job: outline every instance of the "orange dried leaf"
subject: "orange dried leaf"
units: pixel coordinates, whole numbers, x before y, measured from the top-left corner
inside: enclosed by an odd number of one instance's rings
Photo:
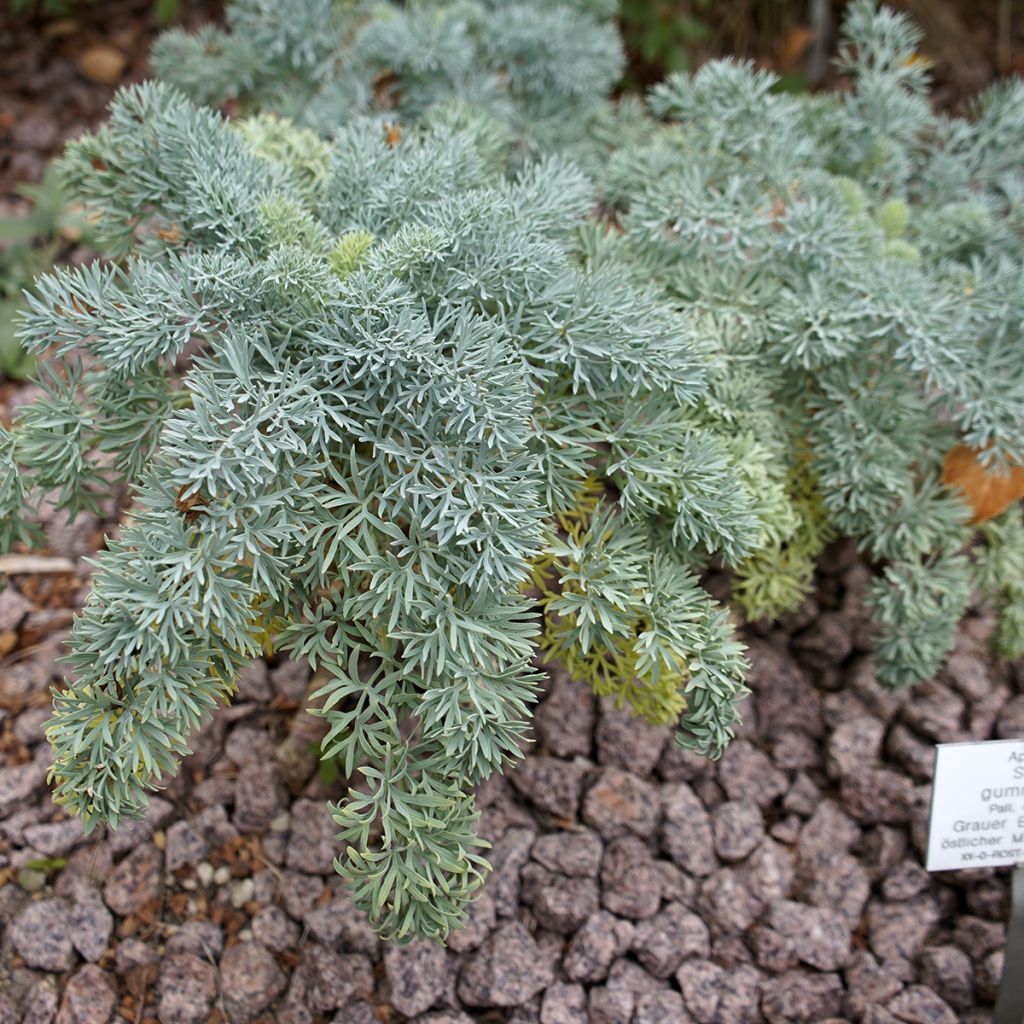
[[[791,72],[803,58],[815,37],[815,33],[808,25],[795,25],[786,32],[781,41],[778,48],[778,69],[783,72]]]
[[[976,451],[966,446],[958,445],[947,453],[944,461],[943,480],[948,487],[958,489],[962,492],[974,513],[972,522],[982,522],[1000,514],[1013,502],[1024,497],[1024,467],[1013,467],[1002,471],[985,467],[978,459]]]

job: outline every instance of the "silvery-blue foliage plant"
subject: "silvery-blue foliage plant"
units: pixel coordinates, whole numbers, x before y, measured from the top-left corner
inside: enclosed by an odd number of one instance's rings
[[[594,5],[454,3],[358,8],[245,0],[230,7],[228,31],[164,37],[154,62],[166,80],[121,90],[102,129],[71,144],[60,164],[69,189],[85,203],[106,259],[39,279],[22,335],[41,360],[42,397],[2,436],[4,543],[32,543],[26,510],[43,490],[69,515],[96,508],[120,484],[133,489],[122,531],[98,557],[91,595],[73,627],[68,686],[55,692],[50,737],[56,798],[90,827],[142,814],[149,792],[175,771],[192,735],[233,692],[240,667],[267,649],[308,659],[326,681],[312,701],[328,726],[321,753],[339,764],[349,792],[332,810],[340,833],[338,869],[383,936],[443,938],[461,919],[487,868],[475,830],[474,785],[519,756],[538,686],[539,591],[543,589],[551,656],[577,657],[626,703],[678,725],[680,742],[716,756],[732,734],[745,664],[727,614],[699,585],[686,535],[732,550],[757,523],[750,511],[720,531],[700,502],[731,509],[731,481],[689,503],[675,495],[648,453],[674,443],[680,415],[706,392],[711,351],[658,295],[592,265],[586,249],[596,191],[567,150],[587,159],[577,128],[591,122],[610,132],[615,116],[604,96],[622,64],[616,35]],[[224,101],[240,108],[235,121],[203,104]],[[623,655],[633,668],[621,685],[612,670]],[[566,124],[564,146],[539,142]]]

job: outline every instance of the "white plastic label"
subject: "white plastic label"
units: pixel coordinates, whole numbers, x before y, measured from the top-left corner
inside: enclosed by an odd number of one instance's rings
[[[937,747],[927,854],[927,870],[934,871],[1002,866],[1024,862],[1024,739],[943,744]]]

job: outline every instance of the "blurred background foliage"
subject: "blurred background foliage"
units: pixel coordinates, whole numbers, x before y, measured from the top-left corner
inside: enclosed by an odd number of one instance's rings
[[[41,269],[88,243],[87,226],[65,203],[46,162],[62,148],[65,139],[98,122],[117,85],[146,77],[147,56],[155,36],[169,24],[195,25],[223,17],[223,0],[0,0],[0,380],[21,378],[29,368],[15,343],[13,319],[23,290]],[[839,86],[829,63],[845,0],[620,0],[620,22],[629,59],[622,90],[640,92],[670,72],[695,68],[708,59],[728,54],[749,59],[781,75],[780,88],[799,90]],[[952,110],[995,78],[1024,71],[1024,0],[885,0],[913,15],[926,31],[925,54],[934,64],[936,103]]]
[[[0,216],[0,377],[20,381],[32,371],[32,360],[22,350],[15,334],[18,314],[24,305],[23,293],[37,275],[46,270],[75,244],[88,244],[89,227],[81,207],[68,202],[61,189],[54,166],[50,164],[40,185],[22,184],[17,189],[30,205],[25,215]]]
[[[693,68],[713,57],[729,54],[753,60],[780,73],[789,88],[806,88],[835,83],[827,79],[836,28],[841,22],[845,0],[621,0],[621,23],[629,57],[626,88],[642,88],[662,79],[666,73]],[[939,89],[937,100],[942,106],[955,106],[963,97],[976,91],[996,77],[1024,72],[1024,6],[1021,0],[882,0],[911,14],[925,30],[927,55],[934,61]]]

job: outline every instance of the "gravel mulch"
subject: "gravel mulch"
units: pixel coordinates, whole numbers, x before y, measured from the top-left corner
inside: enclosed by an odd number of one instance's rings
[[[88,555],[112,524],[85,517],[70,527],[52,516],[46,527],[51,551],[74,559],[74,572],[16,577],[0,599],[0,1022],[73,1024],[243,1022],[378,1024],[463,1024],[474,1021],[556,1024],[745,1024],[794,1022],[939,1024],[987,1021],[1002,967],[1008,895],[1005,871],[925,874],[922,862],[934,742],[1024,735],[1024,670],[990,665],[984,650],[991,621],[980,615],[966,621],[956,653],[938,679],[909,692],[887,693],[874,680],[860,599],[869,573],[845,544],[828,552],[816,596],[777,628],[748,631],[754,674],[742,732],[717,765],[674,748],[668,730],[633,721],[555,668],[537,713],[535,746],[518,769],[481,787],[482,826],[495,868],[465,927],[444,949],[426,944],[388,949],[349,902],[331,864],[338,851],[324,800],[338,797],[342,783],[321,772],[314,752],[318,722],[300,710],[310,683],[308,669],[290,662],[256,662],[244,673],[237,702],[194,740],[194,753],[140,823],[88,837],[49,800],[45,780],[49,754],[42,730],[72,609],[84,597]]]

